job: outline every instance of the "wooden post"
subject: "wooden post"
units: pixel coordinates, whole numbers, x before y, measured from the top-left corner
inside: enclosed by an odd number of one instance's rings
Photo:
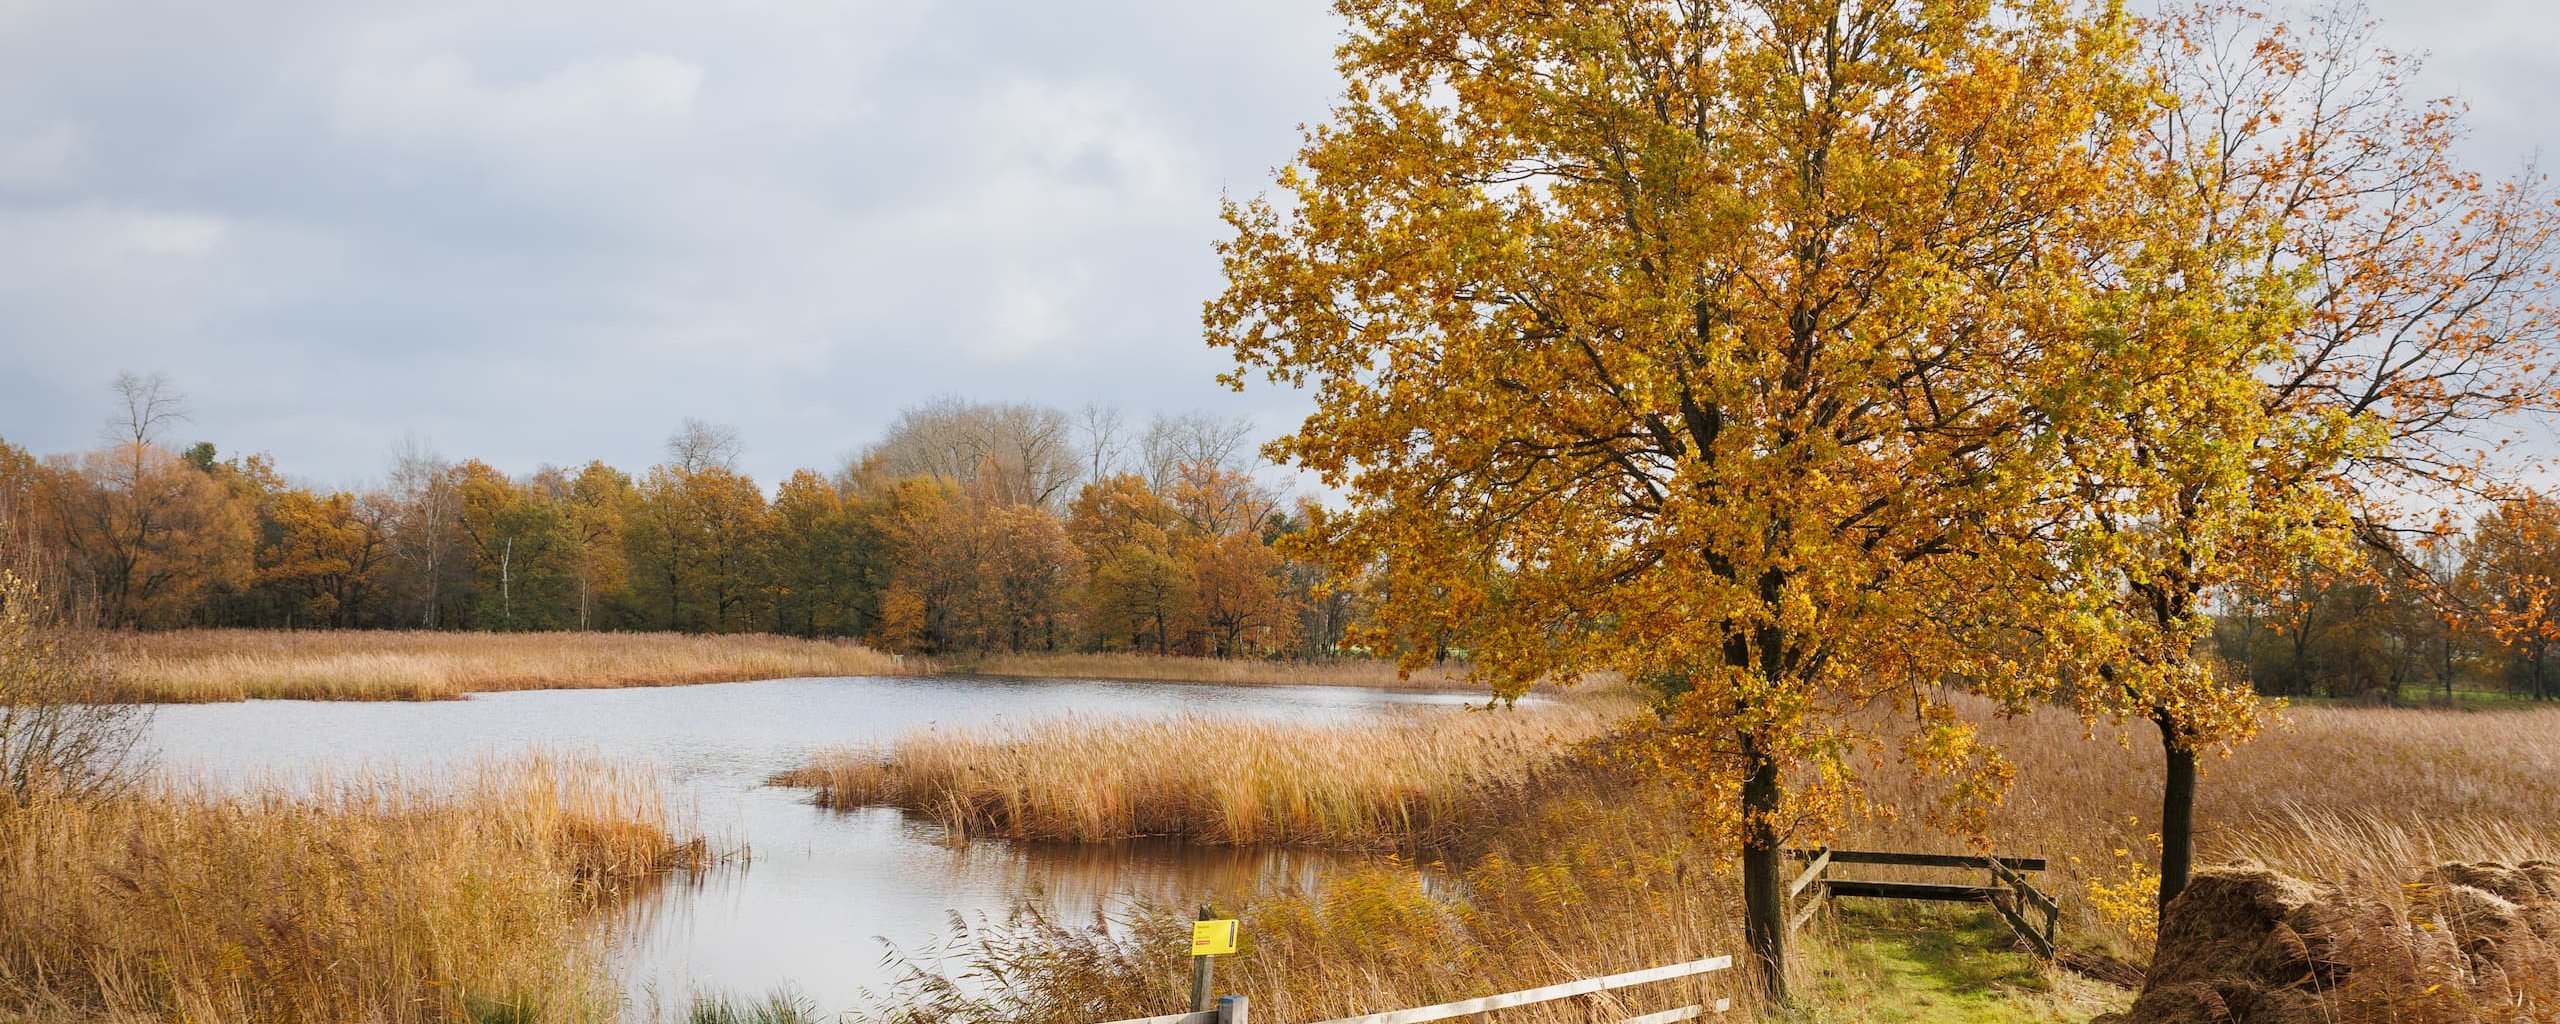
[[[1240,995],[1220,996],[1217,1002],[1218,1024],[1248,1024],[1248,997]]]
[[[1194,1013],[1212,1010],[1212,962],[1214,958],[1210,956],[1193,956],[1191,1009]],[[1206,921],[1217,919],[1211,907],[1204,906],[1199,911],[1197,920]]]

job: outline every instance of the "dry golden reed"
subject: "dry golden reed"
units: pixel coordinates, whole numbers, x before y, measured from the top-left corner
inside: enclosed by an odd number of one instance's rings
[[[1546,787],[1547,797],[1486,839],[1494,848],[1464,864],[1424,869],[1390,861],[1326,872],[1319,881],[1271,892],[1200,895],[1244,921],[1242,953],[1217,962],[1216,990],[1250,995],[1257,1019],[1320,1020],[1464,998],[1728,953],[1739,946],[1738,890],[1710,852],[1687,836],[1679,811],[1658,788],[1623,792],[1589,778]],[[963,921],[940,945],[909,951],[911,975],[888,1005],[866,1018],[888,1024],[1076,1024],[1174,1012],[1186,1008],[1187,930],[1193,904],[1144,906],[1100,924],[1055,916],[1037,899],[1019,902],[1009,918]],[[1724,973],[1506,1011],[1496,1016],[1508,1024],[1586,1024],[1739,995],[1736,976]]]
[[[1399,865],[1339,870],[1293,892],[1227,894],[1220,909],[1246,918],[1247,953],[1220,964],[1220,990],[1251,993],[1257,1012],[1288,1019],[1320,1019],[1477,995],[1740,949],[1730,850],[1712,849],[1687,828],[1686,797],[1659,782],[1569,757],[1552,762],[1541,783],[1445,804],[1467,816],[1435,823],[1447,861],[1421,872]],[[2227,760],[2209,757],[2200,802],[2203,864],[2248,860],[2365,894],[2392,919],[2407,920],[2405,884],[2442,861],[2551,858],[2560,844],[2560,708],[2505,714],[2314,708],[2295,710]],[[852,758],[846,798],[916,800],[897,766],[910,756],[946,789],[988,799],[976,812],[991,821],[1055,822],[1052,835],[1109,837],[1129,819],[1133,788],[1153,807],[1186,807],[1181,762],[1158,764],[1152,752],[1169,747],[1200,753],[1266,741],[1304,755],[1276,760],[1245,789],[1262,793],[1380,791],[1379,778],[1477,779],[1522,751],[1485,752],[1458,741],[1469,719],[1420,717],[1321,728],[1288,740],[1232,737],[1188,724],[1080,723],[985,737],[915,736],[885,757]],[[2149,725],[2091,727],[2060,711],[1999,720],[1982,704],[1967,705],[2019,771],[1986,846],[2052,860],[2040,882],[2063,898],[2065,946],[2140,962],[2147,956],[2161,756]],[[1170,1012],[1181,1007],[1183,906],[1154,907],[1106,929],[1063,923],[1024,903],[1011,920],[974,922],[929,956],[959,955],[919,974],[883,1018],[905,1023],[1087,1020]],[[1886,764],[1872,775],[1881,809],[1836,839],[1843,846],[1960,853],[1975,845],[1923,821],[1939,793]],[[2123,1001],[2096,984],[2055,977],[2050,992],[2026,994],[2020,1021],[2066,1006],[2074,1017]],[[1878,1006],[1908,1012],[1889,988],[1840,996],[1815,983],[1811,1020],[1859,1020]],[[1858,941],[1855,924],[1822,919],[1802,934],[1800,972],[1820,969],[1826,943]],[[1629,991],[1616,1016],[1662,1007],[1684,994]],[[951,964],[1000,985],[947,985]],[[1374,775],[1400,749],[1429,761]],[[1113,766],[1125,759],[1149,766],[1134,787]],[[1685,994],[1736,995],[1729,976]],[[1215,826],[1222,811],[1170,818]],[[1453,742],[1414,741],[1427,723]],[[1580,1021],[1581,1006],[1554,1011]]]
[[[531,758],[482,769],[458,788],[432,789],[377,775],[225,796],[202,786],[159,784],[127,796],[90,802],[39,802],[19,807],[0,821],[0,1018],[305,1022],[613,1019],[619,998],[600,966],[592,936],[595,911],[671,868],[699,863],[703,847],[671,833],[653,783],[592,765]]]
[[[893,805],[931,815],[956,834],[1089,842],[1164,835],[1209,844],[1286,843],[1349,849],[1439,848],[1480,821],[1487,798],[1527,784],[1533,775],[1635,710],[1623,696],[1591,695],[1568,701],[1517,707],[1411,709],[1360,722],[1314,723],[1198,717],[1130,721],[1072,717],[1028,724],[910,734],[884,752],[838,750],[776,778],[777,784],[815,788],[822,806]]]
[[[989,655],[951,660],[951,670],[965,674],[1033,678],[1101,679],[1206,683],[1243,686],[1278,685],[1312,685],[1412,689],[1449,689],[1467,687],[1464,665],[1434,665],[1401,677],[1395,661],[1354,658],[1295,661],[1231,659],[1127,653],[1025,653]]]
[[[2530,859],[2560,854],[2560,708],[2497,712],[2312,707],[2287,709],[2259,737],[2223,757],[2205,756],[2197,801],[2199,866],[2247,860],[2310,880],[2391,890],[2444,860]],[[1993,821],[1988,843],[2004,854],[2046,856],[2053,864],[2045,880],[2064,896],[2067,939],[2134,960],[2147,955],[2156,872],[2162,761],[2156,729],[2148,723],[2090,725],[2057,710],[2003,720],[1977,705],[1973,715],[2016,768],[2016,777]],[[1886,770],[1878,794],[1891,814],[1850,826],[1842,845],[1956,851],[1965,843],[1927,828],[1920,819],[1940,794]]]
[[[412,631],[191,630],[110,635],[101,645],[114,692],[123,700],[150,702],[202,702],[270,698],[353,700],[420,700],[456,698],[475,691],[668,685],[809,676],[877,675],[931,671],[929,662],[881,653],[854,643],[763,635],[691,635],[664,633],[475,633]]]

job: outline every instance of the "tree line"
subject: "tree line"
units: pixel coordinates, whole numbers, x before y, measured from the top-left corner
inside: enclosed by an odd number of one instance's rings
[[[634,472],[596,461],[513,476],[477,459],[451,461],[412,441],[396,453],[379,485],[339,490],[293,483],[266,454],[226,455],[209,442],[174,449],[165,440],[185,418],[185,401],[163,378],[126,375],[115,382],[119,410],[100,448],[39,458],[0,439],[0,521],[20,548],[45,551],[54,591],[79,618],[112,628],[247,627],[748,632],[855,638],[898,652],[1130,651],[1227,657],[1318,657],[1336,654],[1358,603],[1314,565],[1281,555],[1276,543],[1304,528],[1304,510],[1255,476],[1245,423],[1200,415],[1160,416],[1141,424],[1099,405],[1074,414],[1041,406],[940,399],[903,411],[884,438],[831,472],[800,469],[769,490],[737,468],[740,445],[734,430],[690,419],[667,441],[665,461]]]
[[[1354,621],[1359,586],[1330,587],[1322,566],[1281,554],[1280,539],[1303,532],[1306,515],[1248,472],[1249,431],[1238,421],[1163,416],[1131,432],[1116,413],[939,400],[907,411],[884,440],[830,474],[802,469],[768,493],[735,468],[735,434],[691,420],[667,444],[667,460],[636,475],[600,462],[511,476],[475,459],[456,463],[413,445],[395,454],[382,485],[353,491],[293,485],[264,454],[223,458],[209,442],[172,452],[159,442],[184,406],[164,380],[124,377],[111,442],[91,451],[40,459],[0,439],[0,506],[27,547],[50,550],[65,593],[91,620],[124,629],[184,627],[749,631],[857,639],[903,652],[1087,650],[1255,657],[1335,655]],[[2217,594],[2209,649],[2262,695],[2405,701],[2490,689],[2560,699],[2560,501],[2529,494],[2380,559],[2313,559]]]
[[[2560,503],[2541,493],[2523,492],[2496,503],[2462,529],[2441,529],[2407,546],[2376,538],[2367,557],[2349,560],[2310,559],[2223,595],[2214,616],[2210,648],[2259,694],[2274,697],[2317,697],[2397,703],[2429,699],[2451,700],[2464,691],[2503,691],[2538,700],[2560,698],[2560,562]]]

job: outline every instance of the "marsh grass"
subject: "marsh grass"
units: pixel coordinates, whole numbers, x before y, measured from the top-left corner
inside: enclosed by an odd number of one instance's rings
[[[794,677],[927,673],[930,663],[881,653],[854,643],[763,635],[702,636],[664,633],[474,633],[411,631],[190,630],[103,635],[99,647],[116,698],[136,702],[206,702],[269,698],[341,700],[424,700],[457,698],[471,692],[527,689],[650,686]]]
[[[817,804],[828,807],[897,806],[928,816],[956,835],[1090,842],[1166,836],[1217,846],[1274,843],[1375,851],[1444,849],[1491,821],[1491,804],[1509,801],[1584,743],[1638,710],[1631,697],[1597,692],[1566,701],[1514,707],[1400,709],[1377,720],[1324,724],[1195,716],[1135,721],[1072,717],[1025,724],[909,734],[884,751],[837,750],[773,779],[779,785],[813,788]]]
[[[723,993],[697,994],[691,997],[679,1019],[682,1024],[818,1024],[822,1019],[813,1002],[791,989],[785,988],[769,992],[759,999]]]
[[[378,775],[226,795],[203,785],[164,783],[109,800],[32,803],[12,810],[0,824],[0,1013],[41,1019],[283,1021],[611,1020],[620,997],[603,972],[592,934],[595,914],[675,868],[699,866],[707,851],[671,832],[653,782],[604,767],[537,757],[481,768],[462,785],[429,788]]]
[[[1678,815],[1643,793],[1614,795],[1574,785],[1554,794],[1494,839],[1498,849],[1463,865],[1380,861],[1216,907],[1242,918],[1242,949],[1217,965],[1217,990],[1250,995],[1259,1019],[1318,1020],[1483,995],[1729,952],[1740,940],[1729,910],[1737,890],[1682,834]],[[1145,905],[1107,920],[1062,920],[1040,899],[1025,899],[1006,917],[963,920],[938,944],[904,952],[908,975],[870,1019],[897,1024],[1076,1024],[1184,1010],[1190,905]],[[1736,994],[1732,975],[1714,975],[1502,1012],[1502,1024],[1589,1024]]]
[[[1663,784],[1582,756],[1541,753],[1536,785],[1483,787],[1422,834],[1439,838],[1436,862],[1347,869],[1222,907],[1246,920],[1246,950],[1219,965],[1220,990],[1252,994],[1255,1012],[1286,1019],[1319,1019],[1417,1005],[1735,951],[1741,948],[1731,856],[1691,832],[1686,797]],[[2409,883],[2443,861],[2560,859],[2560,708],[2497,714],[2303,707],[2227,758],[2208,758],[2200,800],[2202,864],[2250,861],[2341,888],[2388,927],[2414,928]],[[2063,712],[1998,719],[1987,706],[1966,705],[2018,772],[1982,843],[1938,830],[1928,816],[1946,793],[1887,764],[1871,766],[1877,809],[1832,838],[1839,846],[2046,856],[2054,866],[2038,881],[2063,899],[2063,942],[2082,958],[2147,959],[2161,755],[2149,725],[2092,727]],[[1842,904],[1801,934],[1795,985],[1805,1004],[1762,1014],[1737,997],[1737,1020],[2072,1020],[2124,1004],[2125,992],[2042,966],[2011,946],[2006,929],[1982,909]],[[1059,921],[1027,902],[1010,919],[969,921],[912,960],[913,975],[878,1018],[898,1024],[1093,1021],[1180,1010],[1186,905],[1147,908],[1104,926]],[[1192,726],[1197,745],[1168,741],[1165,725],[1086,723],[991,736],[909,738],[943,766],[920,776],[960,781],[927,792],[995,793],[993,820],[1068,820],[1126,805],[1132,790],[1168,795],[1148,805],[1185,806],[1172,768],[1118,775],[1123,749],[1253,750],[1255,742]],[[1519,751],[1461,741],[1468,719],[1450,716],[1342,726],[1270,741],[1305,758],[1272,760],[1248,793],[1320,792],[1374,778],[1477,779],[1502,763],[1524,780]],[[1717,976],[1690,993],[1632,991],[1603,1018],[1578,1005],[1506,1013],[1506,1022],[1614,1019],[1702,996],[1737,995],[1738,977]],[[2431,1009],[2395,1020],[2516,1019],[2513,977],[2487,1009],[2441,1011],[2456,987],[2402,994]],[[861,763],[868,800],[899,794],[901,747]],[[1371,775],[1400,749],[1435,762]],[[2558,960],[2528,965],[2544,981],[2560,979]],[[1413,729],[1437,729],[1450,743],[1414,742]],[[1047,766],[1026,781],[1008,774],[1033,764]],[[1216,813],[1174,819],[1215,823]]]
[[[2500,712],[2328,707],[2288,708],[2256,739],[2203,761],[2197,801],[2199,866],[2245,861],[2321,882],[2349,884],[2384,898],[2437,863],[2454,860],[2522,860],[2560,856],[2560,707]],[[2065,938],[2084,949],[2137,962],[2147,958],[2152,937],[2162,762],[2156,730],[2149,723],[2089,725],[2058,710],[2002,719],[1977,704],[1970,713],[2017,771],[1985,843],[2003,854],[2047,857],[2052,866],[2038,884],[2063,897]],[[1889,769],[1874,772],[1883,813],[1848,827],[1841,845],[1960,853],[1974,845],[1929,827],[1927,813],[1945,793]]]
[[[1343,658],[1312,660],[1249,660],[1127,653],[1025,653],[969,656],[946,659],[954,673],[1011,677],[1186,682],[1244,686],[1307,685],[1436,690],[1469,688],[1463,663],[1435,664],[1402,676],[1394,660]]]

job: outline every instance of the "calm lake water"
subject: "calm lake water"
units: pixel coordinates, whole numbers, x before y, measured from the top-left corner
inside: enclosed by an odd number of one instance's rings
[[[522,691],[427,703],[270,701],[161,707],[149,735],[161,767],[241,782],[368,768],[431,772],[540,749],[648,766],[663,774],[677,815],[722,844],[744,843],[753,855],[652,895],[626,910],[614,962],[636,1002],[680,1005],[692,990],[756,994],[789,984],[831,1014],[858,1007],[897,981],[884,959],[892,948],[920,952],[947,932],[950,914],[1001,913],[1015,894],[1037,885],[1061,911],[1079,914],[1129,896],[1229,892],[1273,883],[1320,866],[1322,856],[1143,844],[1101,848],[1001,843],[949,844],[932,827],[888,808],[836,813],[811,806],[806,791],[764,786],[763,780],[830,746],[882,744],[919,728],[1034,721],[1068,714],[1134,718],[1186,714],[1332,721],[1372,715],[1392,706],[1481,702],[1479,695],[1330,687],[1232,687],[1086,681],[868,677],[787,680],[658,688]]]

